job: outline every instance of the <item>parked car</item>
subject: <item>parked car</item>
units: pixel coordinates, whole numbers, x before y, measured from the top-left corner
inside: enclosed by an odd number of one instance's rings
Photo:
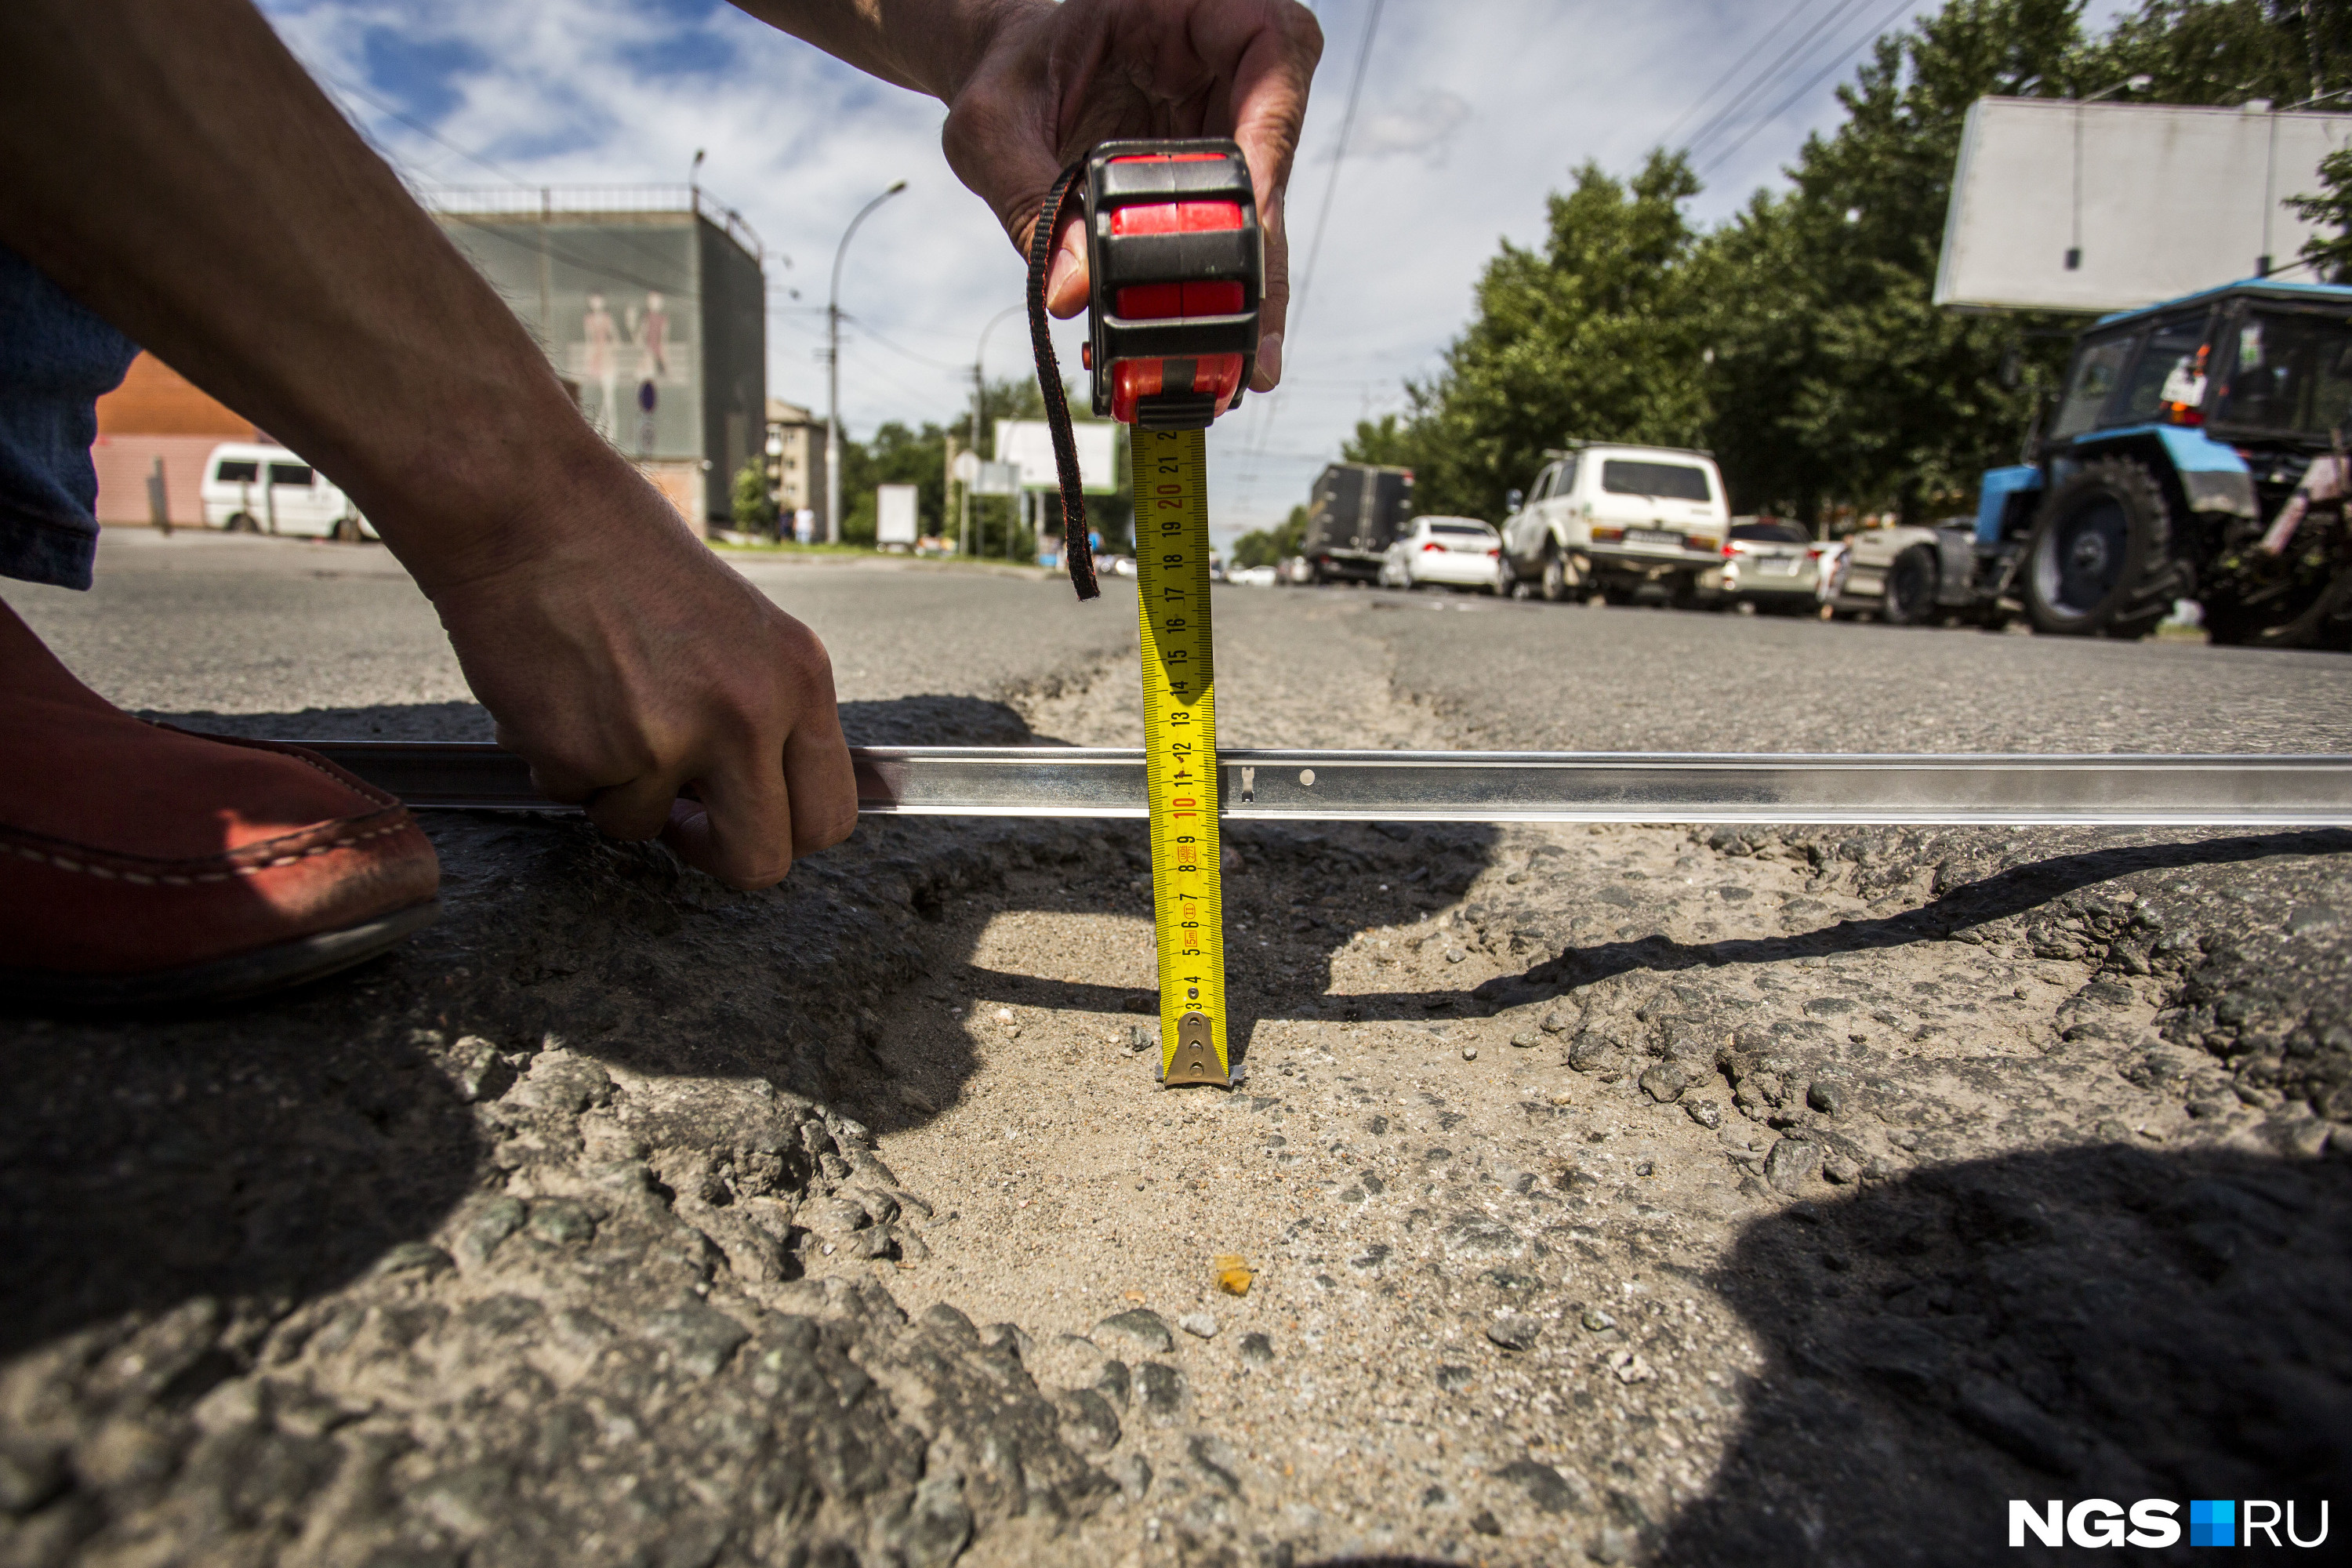
[[[345,494],[310,465],[285,447],[254,443],[228,443],[216,447],[208,457],[199,490],[207,528],[351,541],[379,536]]]
[[[1815,543],[1802,526],[1765,518],[1734,518],[1722,550],[1723,564],[1709,579],[1702,577],[1701,593],[1718,607],[1728,608],[1741,603],[1752,604],[1759,613],[1818,615],[1822,602],[1822,566],[1826,547]]]
[[[1629,603],[1645,587],[1660,588],[1676,605],[1697,602],[1702,576],[1718,569],[1729,526],[1725,486],[1711,455],[1698,450],[1586,442],[1553,456],[1503,527],[1504,588],[1531,582],[1547,600],[1580,597],[1595,587],[1612,603]]]
[[[1235,585],[1269,588],[1276,585],[1278,579],[1277,568],[1271,564],[1231,569],[1225,574],[1225,581]]]
[[[1497,591],[1501,537],[1492,526],[1472,518],[1439,515],[1416,518],[1390,546],[1380,569],[1380,584],[1389,587],[1415,588],[1426,584]]]
[[[1939,584],[1967,585],[1976,570],[1976,519],[1953,516],[1930,526],[1892,525],[1866,529],[1850,538],[1844,574],[1831,602],[1839,615],[1869,615],[1893,625],[1936,624],[1956,616],[1998,626],[2008,618],[1989,602],[1961,605],[1942,602]]]

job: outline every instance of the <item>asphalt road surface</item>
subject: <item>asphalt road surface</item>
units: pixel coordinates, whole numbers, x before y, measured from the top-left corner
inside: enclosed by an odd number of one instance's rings
[[[1234,826],[1227,836],[1228,954],[1243,1089],[1159,1091],[1139,1031],[1155,1014],[1145,841],[1130,824],[876,822],[767,894],[740,895],[570,819],[438,817],[446,916],[394,956],[292,996],[195,1017],[0,1021],[0,1561],[635,1563],[1958,1563],[2007,1559],[2009,1499],[2276,1499],[2312,1533],[2318,1502],[2352,1488],[2352,834]],[[1738,750],[2352,751],[2352,667],[2341,658],[1361,592],[1228,589],[1217,597],[1221,739],[1233,745]],[[134,533],[110,538],[89,595],[8,586],[4,595],[90,684],[126,707],[248,734],[485,735],[426,605],[376,548]],[[1138,735],[1131,586],[1082,607],[1057,581],[925,564],[753,563],[746,571],[829,643],[854,740],[1132,744]]]

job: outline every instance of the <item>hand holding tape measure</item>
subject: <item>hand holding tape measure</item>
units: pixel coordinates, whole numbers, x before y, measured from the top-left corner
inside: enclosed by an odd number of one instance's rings
[[[1094,411],[1129,426],[1163,1083],[1232,1085],[1223,957],[1205,447],[1205,428],[1239,401],[1254,370],[1265,284],[1264,240],[1246,164],[1236,143],[1222,140],[1108,142],[1064,174],[1049,195],[1033,239],[1028,292],[1032,335],[1059,467],[1066,557],[1081,599],[1097,595],[1069,416],[1047,327],[1044,289],[1061,208],[1074,192],[1082,195],[1091,286],[1087,367],[1092,373]]]

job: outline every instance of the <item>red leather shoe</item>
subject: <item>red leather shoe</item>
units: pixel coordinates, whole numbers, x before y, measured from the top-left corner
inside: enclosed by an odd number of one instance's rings
[[[125,715],[73,678],[12,612],[0,605],[0,998],[18,1006],[133,1006],[231,999],[316,978],[375,955],[436,918],[438,866],[432,846],[399,801],[299,747],[188,732]]]

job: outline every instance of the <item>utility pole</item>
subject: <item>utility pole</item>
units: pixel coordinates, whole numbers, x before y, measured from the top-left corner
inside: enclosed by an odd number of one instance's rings
[[[984,360],[986,344],[995,327],[1013,315],[1025,313],[1026,305],[1015,305],[999,311],[984,327],[977,344],[972,370],[973,388],[970,427],[971,447],[976,458],[980,458],[980,425],[983,415],[984,391]],[[968,552],[970,547],[971,487],[966,486],[966,539],[961,548]]]
[[[551,187],[541,186],[541,217],[538,234],[538,279],[540,331],[542,348],[560,363],[551,321],[551,267],[547,231],[551,221]]]
[[[840,475],[838,380],[840,313],[838,300],[841,269],[848,243],[864,219],[884,202],[907,189],[907,182],[902,178],[861,208],[846,228],[836,250],[827,305],[828,415],[826,442],[826,508],[823,527],[824,542],[840,542]]]
[[[951,429],[942,432],[943,450],[943,503],[955,493],[954,463],[956,447]],[[943,535],[948,521],[944,514],[940,521],[940,529]]]
[[[969,449],[973,453],[976,461],[982,460],[979,443],[979,426],[981,418],[983,382],[981,363],[976,360],[973,374],[973,391],[971,411]],[[974,507],[972,497],[973,484],[964,486],[963,536],[960,544],[960,554],[969,555],[971,548]],[[982,342],[984,348],[985,335],[983,331]]]

